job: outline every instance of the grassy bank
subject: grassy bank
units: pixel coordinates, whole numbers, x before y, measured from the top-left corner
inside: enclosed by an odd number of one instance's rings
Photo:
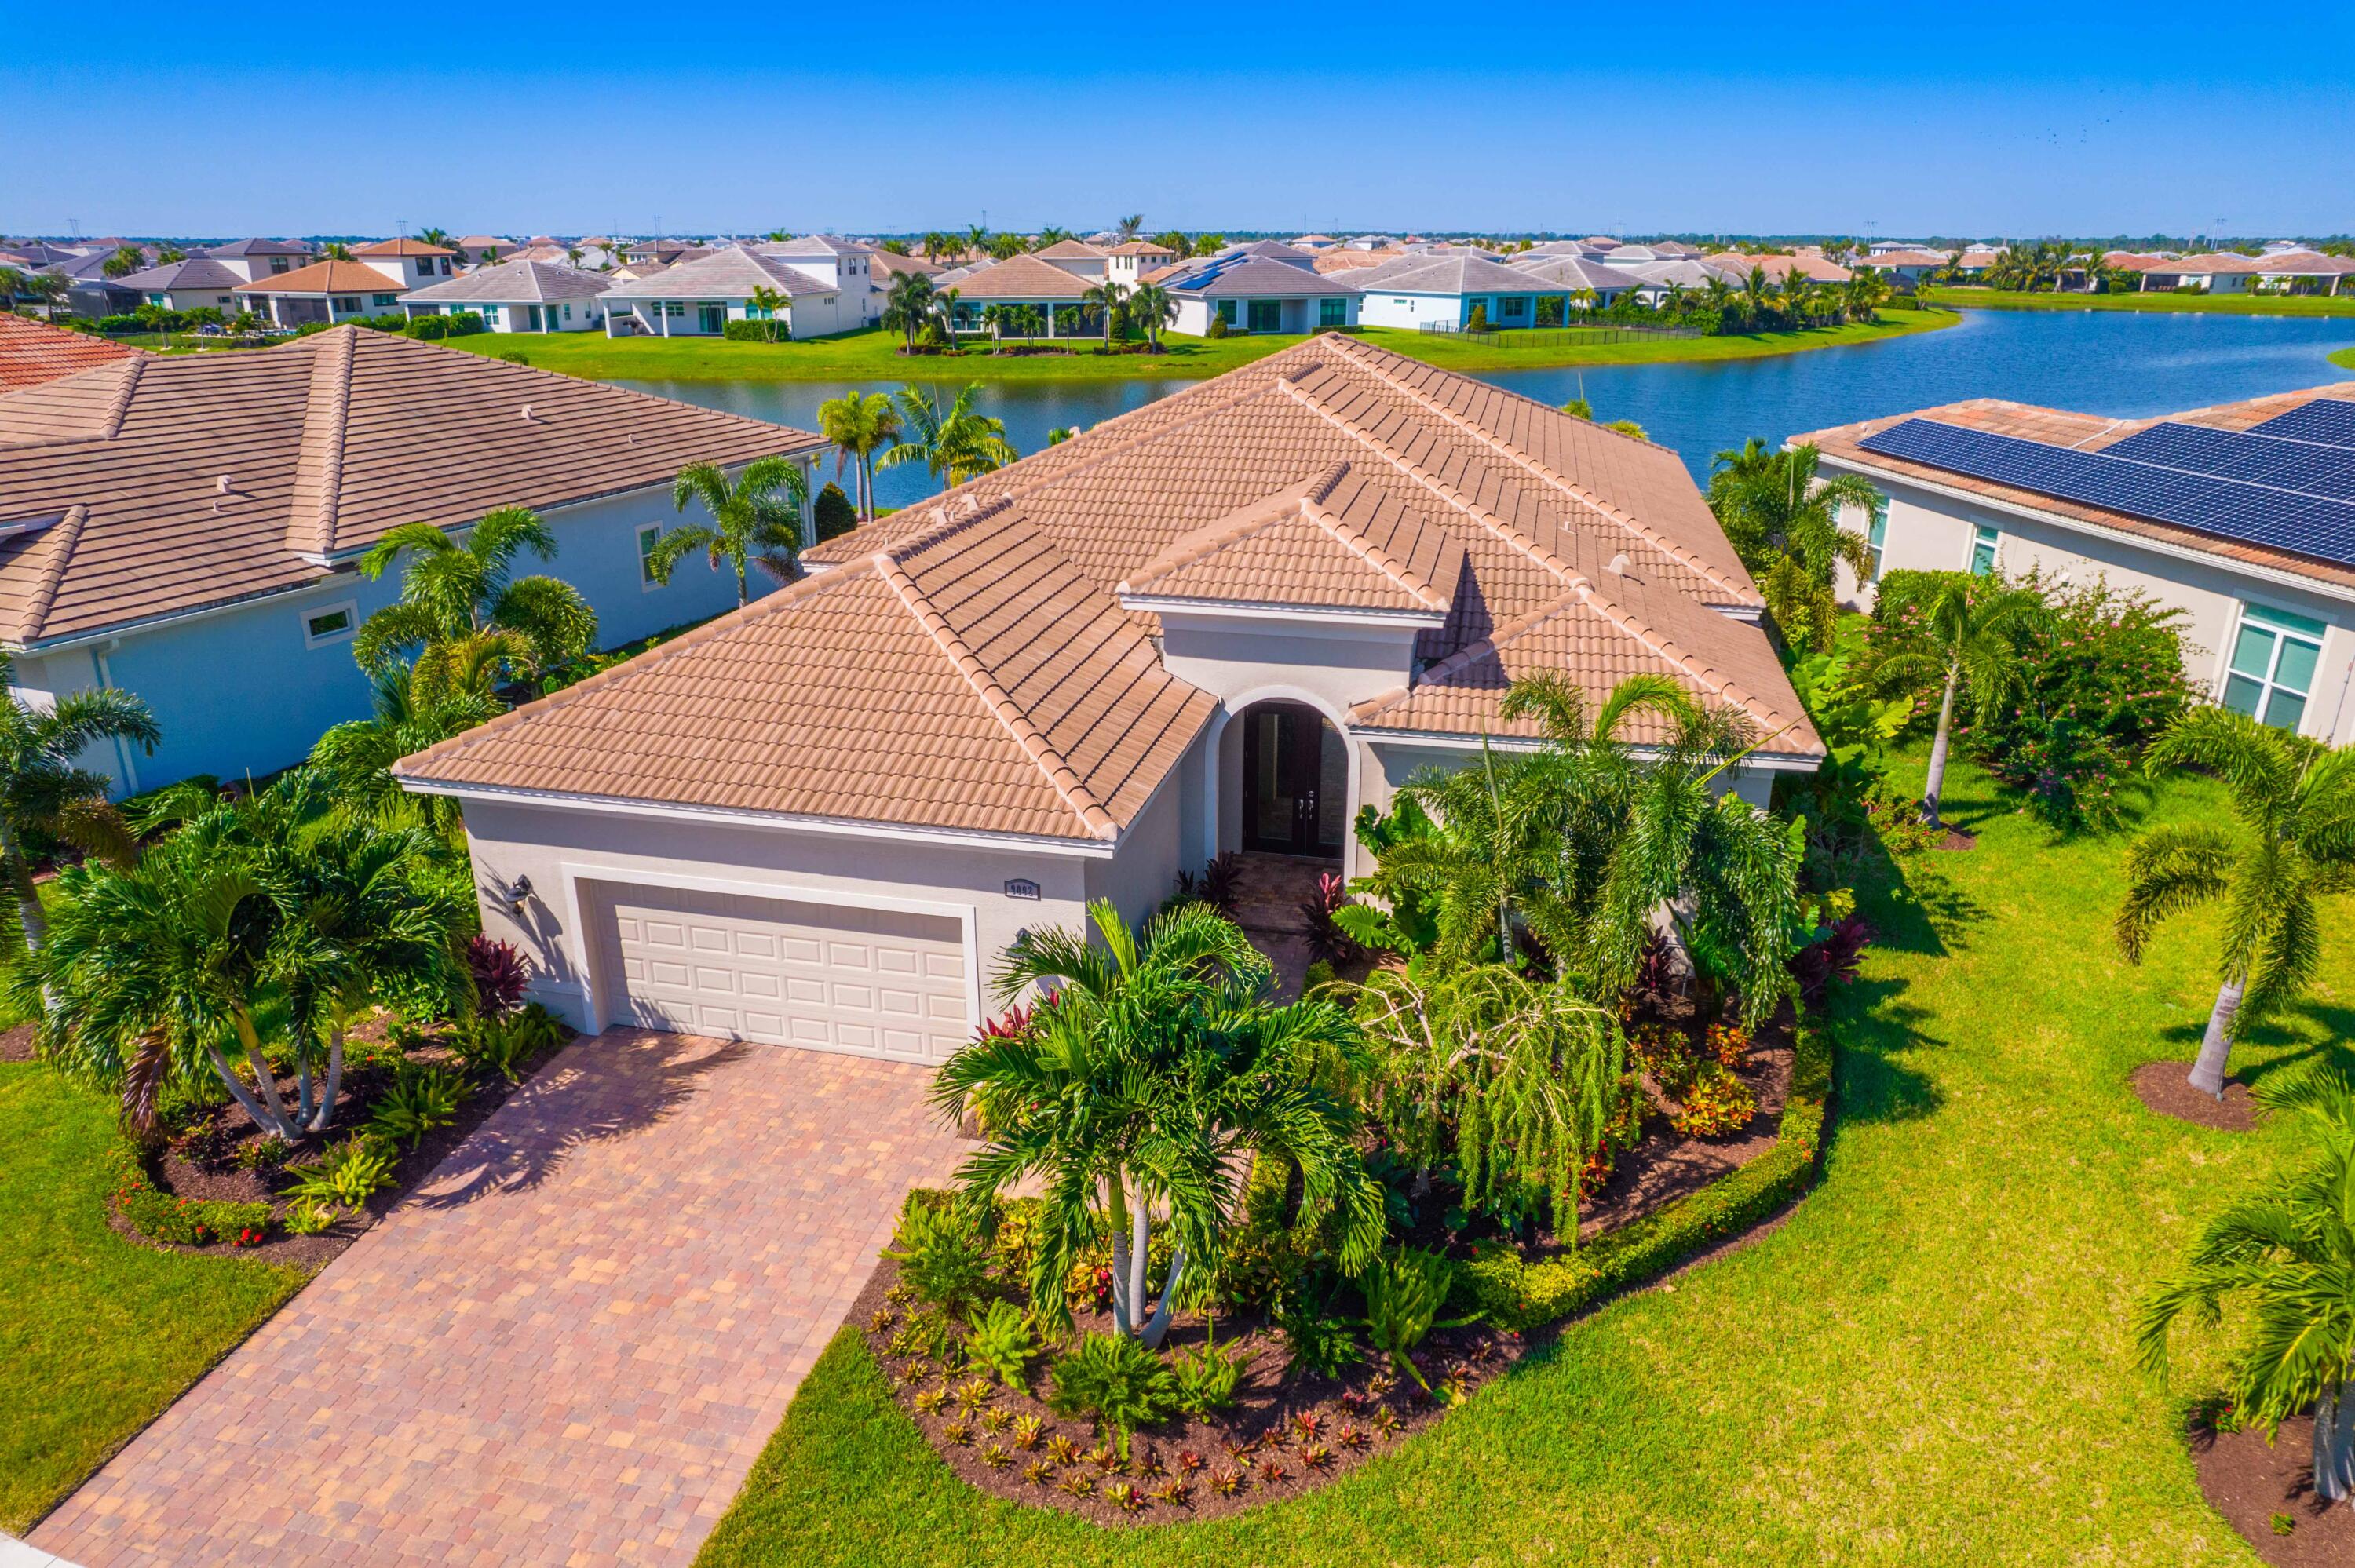
[[[1977,287],[1932,287],[1927,295],[1934,303],[1960,308],[2080,311],[2083,310],[2355,318],[2355,293],[2324,297],[2263,294],[2190,295],[2168,292],[2143,292],[2094,294],[2010,291]]]
[[[453,341],[451,345],[479,353],[514,353],[538,367],[599,380],[830,381],[1087,381],[1159,377],[1209,378],[1305,340],[1299,335],[1241,335],[1215,341],[1169,334],[1164,355],[995,355],[979,352],[911,357],[900,355],[899,335],[872,330],[832,337],[773,344],[698,338],[604,338],[600,333],[521,336],[488,334]],[[1888,311],[1880,324],[1588,345],[1553,342],[1524,348],[1381,328],[1360,329],[1362,340],[1451,369],[1476,372],[1605,364],[1665,363],[1753,358],[1884,340],[1954,324],[1956,316],[1935,311]]]
[[[1864,901],[1885,937],[1838,1007],[1837,1119],[1823,1181],[1783,1226],[1747,1248],[1579,1323],[1441,1425],[1324,1491],[1211,1523],[1108,1531],[980,1496],[951,1475],[892,1404],[856,1332],[846,1332],[818,1363],[701,1561],[706,1568],[759,1564],[1038,1563],[1166,1564],[1580,1563],[2249,1564],[2254,1557],[2201,1499],[2176,1426],[2182,1400],[2219,1375],[2213,1348],[2189,1344],[2171,1392],[2134,1371],[2128,1311],[2153,1272],[2177,1259],[2198,1222],[2285,1159],[2286,1129],[2230,1136],[2158,1118],[2140,1107],[2126,1079],[2141,1061],[2190,1056],[2212,992],[2213,919],[2187,918],[2135,969],[2110,941],[2123,844],[2114,838],[2057,843],[1973,770],[1949,779],[1956,820],[1982,834],[1973,853],[1922,856]],[[2324,991],[2240,1059],[2247,1076],[2355,1033],[2355,939],[2343,906],[2328,922]],[[2154,815],[2178,822],[2213,816],[2222,799],[2211,784],[2169,785]]]
[[[2333,365],[2355,371],[2355,346],[2332,352],[2328,357]]]

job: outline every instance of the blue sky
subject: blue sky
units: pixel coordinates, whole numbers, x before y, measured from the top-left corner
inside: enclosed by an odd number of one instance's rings
[[[498,233],[751,229],[887,231],[957,225],[1093,228],[1140,210],[1150,227],[1986,234],[2218,232],[2254,236],[2355,229],[2355,5],[2239,16],[2169,5],[1949,12],[1906,5],[1608,6],[1618,21],[1540,5],[1279,7],[842,6],[835,18],[711,0],[673,22],[663,7],[587,5],[561,13],[538,48],[495,12],[391,8],[382,28],[347,26],[350,12],[240,10],[228,49],[216,15],[202,35],[142,20],[138,47],[92,52],[80,26],[14,30],[0,65],[0,231],[197,234],[392,232],[399,223]]]

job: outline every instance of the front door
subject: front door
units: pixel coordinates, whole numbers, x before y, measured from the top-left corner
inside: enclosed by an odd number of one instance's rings
[[[1242,847],[1246,850],[1320,857],[1338,856],[1347,822],[1348,761],[1345,741],[1312,707],[1290,702],[1256,705],[1244,715]]]
[[[698,306],[699,327],[703,334],[718,335],[723,333],[726,317],[725,305],[715,303],[703,303]]]

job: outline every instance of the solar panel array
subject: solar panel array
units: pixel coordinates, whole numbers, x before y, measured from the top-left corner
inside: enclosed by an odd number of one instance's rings
[[[1865,450],[2051,496],[2355,567],[2355,500],[2341,498],[2343,471],[2318,459],[2311,471],[2283,461],[2320,448],[2267,437],[2232,436],[2221,447],[2172,434],[2196,427],[2155,426],[2149,452],[2170,454],[2165,461],[2124,454],[2125,441],[2105,451],[2080,450],[1919,418],[1908,418],[1859,442]],[[2210,466],[2253,464],[2268,476],[2263,481],[2206,471]],[[2355,404],[2336,405],[2355,414]]]
[[[2154,426],[2104,449],[2105,455],[2176,468],[2262,486],[2355,502],[2355,448],[2334,447],[2248,432],[2239,432],[2169,422]]]
[[[2355,402],[2318,397],[2253,428],[2251,433],[2318,442],[2340,447],[2355,447]]]

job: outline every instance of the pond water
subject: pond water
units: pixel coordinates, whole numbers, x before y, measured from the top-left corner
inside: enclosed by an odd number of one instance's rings
[[[1583,393],[1602,419],[1633,418],[1704,477],[1712,453],[1757,434],[1776,442],[1791,434],[1974,397],[1995,397],[2116,417],[2146,417],[2351,377],[2326,356],[2355,340],[2355,320],[2152,313],[1972,311],[1955,327],[1881,343],[1735,362],[1603,366],[1491,373],[1485,379],[1555,406]],[[1181,389],[1186,381],[985,384],[978,403],[1005,422],[1009,440],[1025,453],[1042,448],[1055,427],[1087,427]],[[899,383],[622,382],[651,393],[806,429],[815,429],[818,405],[848,390],[890,390]],[[938,488],[920,466],[907,465],[879,475],[879,501],[907,505]],[[934,388],[944,402],[957,387]]]

